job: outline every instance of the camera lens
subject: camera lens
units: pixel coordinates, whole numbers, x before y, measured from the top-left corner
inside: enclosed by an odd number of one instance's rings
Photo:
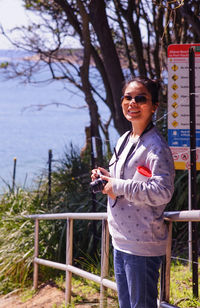
[[[101,179],[102,178],[98,178],[98,179],[90,183],[90,187],[93,193],[97,193],[102,191],[104,187],[104,186],[107,182],[106,181]]]

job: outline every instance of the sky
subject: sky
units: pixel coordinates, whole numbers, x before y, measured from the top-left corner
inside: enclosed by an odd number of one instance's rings
[[[33,17],[33,14],[30,13],[28,14],[23,7],[23,1],[21,0],[0,0],[0,23],[3,27],[5,31],[11,30],[13,28],[17,26],[26,25],[28,24],[29,17]],[[0,49],[11,49],[13,48],[11,44],[0,34]]]
[[[31,21],[35,21],[39,19],[37,15],[24,9],[23,4],[23,0],[0,0],[0,23],[3,27],[5,32],[6,32],[12,29],[17,26],[28,25]],[[0,34],[0,49],[13,49],[13,47],[10,42],[6,39]],[[70,45],[73,47],[78,47],[79,43],[74,39],[73,41],[70,37],[70,42],[68,39],[67,42],[68,46]],[[14,39],[17,36],[13,36]]]
[[[17,26],[27,25],[29,24],[31,20],[35,22],[38,18],[39,17],[35,14],[24,9],[23,4],[23,0],[0,0],[0,23],[3,27],[5,32],[6,32],[12,29]],[[13,47],[9,41],[0,34],[0,49],[13,49]],[[80,46],[79,42],[75,39],[75,37],[73,41],[71,37],[70,39],[66,40],[67,45],[71,47],[80,47]],[[17,38],[15,33],[12,37],[13,39]],[[145,39],[145,33],[143,33],[144,37],[143,39]]]

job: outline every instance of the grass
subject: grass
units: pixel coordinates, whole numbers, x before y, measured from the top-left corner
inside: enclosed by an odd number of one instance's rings
[[[36,290],[32,289],[34,288],[29,288],[27,289],[26,289],[22,292],[21,297],[21,301],[24,303],[30,299],[36,294]]]
[[[192,290],[192,273],[188,264],[185,264],[179,261],[174,262],[174,260],[171,264],[171,271],[170,276],[171,274],[170,283],[170,303],[179,307],[183,308],[196,307],[200,307],[200,300],[193,297]],[[199,295],[200,293],[200,287],[199,289]]]
[[[72,278],[72,290],[71,303],[66,307],[68,308],[72,308],[76,307],[76,305],[85,303],[86,304],[90,305],[91,307],[95,308],[99,307],[100,293],[100,286],[94,282],[93,282],[89,280],[78,277],[75,274]],[[118,308],[118,304],[117,293],[111,289],[107,289],[107,297],[108,307]],[[63,275],[56,280],[56,285],[57,283],[58,287],[64,290],[65,283],[63,277]],[[65,308],[64,302],[61,306],[57,307],[52,307],[55,308]]]
[[[179,261],[172,261],[171,266],[170,291],[170,303],[181,308],[185,308],[200,307],[200,300],[193,297],[192,290],[192,273],[188,264],[183,263]],[[72,303],[66,308],[73,308],[78,304],[86,302],[91,304],[91,307],[99,307],[99,291],[100,293],[99,285],[91,281],[74,276],[72,279]],[[108,307],[118,307],[117,293],[115,291],[108,289]],[[63,289],[64,285],[63,276],[56,281],[56,284]],[[53,308],[64,308],[66,307],[63,303],[63,306]],[[92,299],[98,299],[97,303]]]
[[[172,261],[171,266],[170,292],[170,303],[181,308],[185,308],[200,307],[200,303],[199,299],[193,298],[192,289],[192,273],[190,269],[189,265],[182,263],[178,261]],[[73,276],[72,281],[72,298],[71,304],[66,307],[68,308],[72,308],[81,303],[87,303],[91,305],[91,307],[99,307],[99,294],[100,290],[99,285],[91,281]],[[118,307],[117,293],[114,291],[109,289],[107,290],[108,298],[108,307]],[[56,283],[60,288],[64,289],[64,282],[63,275],[56,280]],[[56,308],[65,308],[64,302],[63,305],[59,307],[53,307]]]
[[[170,294],[170,303],[181,308],[185,308],[200,307],[200,300],[193,298],[192,291],[192,274],[188,265],[178,261],[172,261],[171,266]],[[81,278],[73,274],[72,279],[72,290],[71,303],[66,306],[64,302],[59,305],[53,304],[51,308],[73,308],[78,306],[76,305],[87,305],[91,307],[95,308],[99,307],[100,293],[100,286],[97,284],[89,280]],[[117,308],[118,306],[117,293],[109,288],[107,291],[107,300],[109,308],[113,307]],[[30,287],[20,291],[20,295],[21,301],[25,302],[35,295],[37,293]],[[62,274],[56,278],[54,283],[57,287],[63,291],[65,290],[65,278]]]

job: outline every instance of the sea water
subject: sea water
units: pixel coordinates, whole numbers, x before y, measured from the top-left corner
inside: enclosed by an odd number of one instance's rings
[[[0,71],[0,172],[0,189],[7,187],[7,184],[11,185],[12,181],[14,158],[16,157],[17,161],[16,168],[16,183],[20,186],[31,186],[35,180],[47,167],[49,149],[52,149],[53,157],[55,161],[63,157],[65,151],[70,148],[70,142],[79,150],[85,145],[85,127],[90,125],[88,109],[84,100],[83,94],[71,85],[59,81],[46,84],[37,84],[21,83],[19,79],[10,79],[5,81],[3,77],[3,68]],[[0,51],[0,63],[16,55],[15,51]],[[118,135],[114,129],[111,129],[111,144],[115,144]],[[107,117],[109,111],[103,106],[101,106],[101,115]],[[38,72],[35,75],[35,79],[41,80],[41,74],[49,74],[48,71],[42,73]]]

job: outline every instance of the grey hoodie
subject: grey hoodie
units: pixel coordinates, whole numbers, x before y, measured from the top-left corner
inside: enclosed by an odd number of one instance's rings
[[[108,197],[108,216],[109,230],[112,237],[112,241],[114,248],[132,254],[144,256],[160,256],[165,254],[167,238],[167,227],[163,218],[163,213],[167,203],[170,201],[174,190],[174,164],[171,152],[166,142],[157,129],[153,127],[139,138],[133,151],[127,159],[127,155],[134,141],[130,136],[117,162],[115,163],[116,158],[114,154],[109,164],[113,164],[110,168],[110,175],[114,178],[113,183],[113,190],[118,198],[116,205],[112,207],[115,201]],[[153,175],[146,181],[137,179],[137,166],[143,166],[149,168]],[[116,152],[119,151],[120,146],[128,133],[127,131],[124,135],[119,138],[116,148]]]

